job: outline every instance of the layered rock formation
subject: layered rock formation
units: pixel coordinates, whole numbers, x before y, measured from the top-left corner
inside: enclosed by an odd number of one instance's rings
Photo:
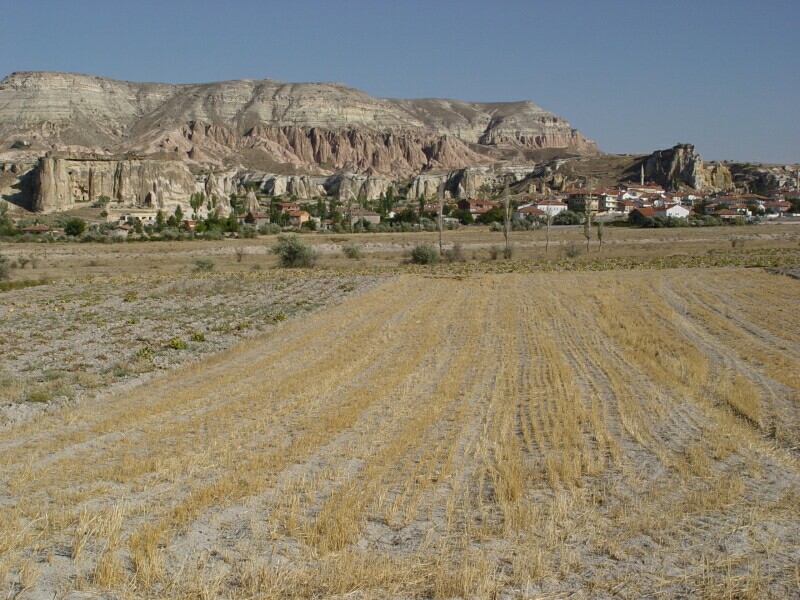
[[[692,144],[679,144],[670,149],[657,151],[638,162],[629,175],[637,175],[644,168],[645,179],[661,184],[666,189],[672,189],[676,184],[684,184],[698,190],[715,191],[729,190],[733,188],[731,173],[725,165],[717,163],[706,167],[700,155],[696,153]]]
[[[33,210],[45,212],[53,212],[66,210],[107,197],[110,201],[134,206],[169,209],[181,204],[185,205],[196,188],[196,180],[183,161],[166,159],[49,153],[40,159],[36,171],[37,183]]]
[[[511,158],[527,161],[526,151],[557,148],[571,154],[597,151],[595,147],[563,119],[528,102],[478,103],[436,99],[402,100],[376,98],[344,85],[327,83],[290,84],[269,80],[243,80],[191,85],[141,84],[79,74],[39,72],[13,73],[0,82],[0,142],[25,141],[33,153],[51,150],[94,151],[103,148],[117,154],[132,151],[142,154],[165,151],[202,166],[223,165],[282,174],[281,169],[291,168],[295,174],[332,174],[337,171],[406,177],[427,169],[463,168]]]
[[[497,190],[507,185],[510,186],[524,179],[533,171],[534,167],[508,165],[497,168],[481,167],[465,168],[438,174],[425,174],[416,176],[412,180],[407,194],[409,198],[435,198],[439,184],[444,184],[445,190],[450,197],[459,198],[479,197],[489,190]]]

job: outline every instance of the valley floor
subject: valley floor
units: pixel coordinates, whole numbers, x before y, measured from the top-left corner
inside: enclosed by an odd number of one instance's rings
[[[800,597],[800,295],[800,281],[754,269],[712,268],[587,273],[401,274],[303,318],[286,321],[229,349],[155,377],[135,387],[50,413],[0,432],[0,586],[13,598],[84,598],[423,597],[615,597]]]

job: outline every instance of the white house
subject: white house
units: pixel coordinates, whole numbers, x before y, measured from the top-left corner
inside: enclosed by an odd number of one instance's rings
[[[687,208],[679,204],[672,205],[667,205],[656,207],[654,207],[654,216],[686,218],[690,215],[690,210]]]
[[[553,197],[549,197],[546,199],[531,203],[531,205],[548,214],[553,216],[557,215],[563,211],[567,210],[567,204]]]

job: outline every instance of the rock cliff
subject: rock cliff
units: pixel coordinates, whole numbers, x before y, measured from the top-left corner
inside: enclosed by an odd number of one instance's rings
[[[33,209],[42,212],[57,212],[94,202],[105,196],[110,202],[131,206],[158,208],[172,210],[178,205],[187,206],[190,197],[197,187],[196,180],[182,160],[168,159],[104,156],[102,155],[49,153],[40,159],[35,171],[36,183]]]
[[[684,184],[698,190],[713,191],[720,191],[732,189],[733,185],[730,171],[725,165],[718,163],[706,167],[700,155],[696,153],[692,144],[679,144],[667,150],[659,150],[637,162],[627,174],[634,179],[640,175],[643,166],[646,179],[660,184],[666,189],[673,189],[676,184]]]

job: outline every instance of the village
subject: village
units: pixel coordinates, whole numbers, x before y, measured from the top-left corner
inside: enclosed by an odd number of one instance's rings
[[[505,216],[505,197],[508,193],[510,217],[514,224],[525,229],[542,225],[577,225],[586,221],[645,227],[699,226],[754,223],[799,216],[800,210],[800,191],[796,186],[768,191],[764,194],[723,192],[707,193],[685,188],[669,191],[657,183],[646,182],[642,176],[639,182],[625,182],[613,187],[571,187],[546,193],[528,194],[484,189],[480,197],[455,200],[446,195],[439,202],[429,198],[412,199],[394,198],[392,190],[373,201],[351,197],[346,201],[320,197],[310,199],[270,197],[251,187],[240,188],[222,201],[199,192],[191,196],[186,207],[178,205],[173,213],[154,207],[121,206],[104,199],[94,205],[102,208],[95,218],[63,215],[55,219],[23,218],[9,224],[2,235],[41,236],[63,239],[99,233],[108,238],[119,240],[156,236],[168,230],[207,236],[222,234],[248,237],[285,231],[310,232],[406,232],[437,229],[441,209],[441,227],[450,229],[473,224],[491,225],[502,222]],[[71,230],[64,222],[84,219],[84,226]]]

